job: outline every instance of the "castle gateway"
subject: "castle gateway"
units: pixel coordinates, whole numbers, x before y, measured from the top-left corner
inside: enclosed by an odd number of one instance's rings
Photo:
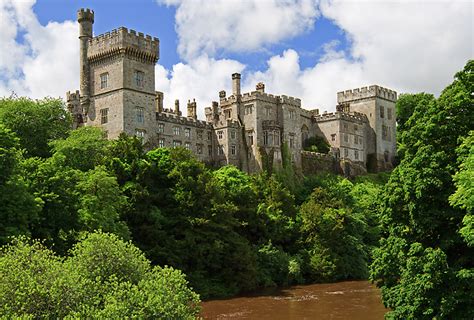
[[[159,58],[159,39],[122,27],[100,35],[93,37],[94,11],[82,8],[78,12],[80,51],[80,91],[67,92],[67,108],[73,115],[75,128],[82,126],[101,126],[108,138],[115,139],[123,132],[140,137],[154,147],[184,147],[192,151],[200,160],[220,166],[231,164],[247,172],[258,172],[269,166],[282,166],[284,154],[290,159],[296,167],[311,172],[325,170],[351,172],[355,174],[364,174],[367,168],[373,172],[392,169],[396,151],[396,121],[395,112],[396,92],[376,85],[337,93],[337,112],[320,114],[318,110],[307,110],[302,107],[300,99],[283,95],[267,94],[263,83],[258,83],[254,92],[241,93],[241,75],[237,73],[232,74],[232,93],[228,96],[225,91],[219,91],[219,100],[205,109],[206,120],[197,120],[197,105],[195,101],[187,101],[187,116],[183,116],[178,99],[172,108],[163,108],[163,93],[155,91],[155,65]],[[303,150],[304,142],[313,137],[323,138],[331,147],[328,155]]]

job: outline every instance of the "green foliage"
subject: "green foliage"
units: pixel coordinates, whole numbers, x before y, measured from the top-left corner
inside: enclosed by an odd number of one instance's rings
[[[383,238],[378,249],[374,251],[374,260],[371,267],[371,278],[382,287],[384,303],[392,310],[388,315],[389,318],[412,318],[423,319],[442,318],[471,319],[474,315],[470,305],[474,298],[473,292],[474,274],[473,270],[474,252],[468,245],[470,239],[461,237],[460,231],[463,221],[469,222],[470,214],[463,205],[463,196],[456,195],[456,188],[470,186],[462,183],[466,168],[463,164],[459,172],[456,164],[459,156],[456,151],[462,139],[468,136],[474,122],[474,114],[472,93],[474,86],[474,61],[469,61],[463,71],[456,74],[455,81],[444,90],[439,99],[417,104],[406,124],[406,130],[402,134],[403,157],[400,164],[393,172],[382,196],[381,217]],[[463,155],[466,145],[457,150]],[[465,159],[461,156],[458,163],[464,163]]]
[[[158,267],[152,268],[141,252],[131,244],[123,242],[113,235],[99,233],[89,235],[72,250],[72,256],[66,259],[60,258],[37,241],[30,242],[23,238],[14,239],[12,244],[1,248],[0,256],[0,315],[10,318],[140,318],[193,319],[199,314],[199,296],[189,289],[183,274],[179,271],[168,267],[162,268]]]
[[[322,137],[318,136],[314,136],[306,139],[303,143],[303,149],[307,151],[323,153],[328,153],[330,150],[330,146],[326,139]]]
[[[51,155],[51,151],[48,145],[50,141],[66,137],[70,129],[72,122],[70,114],[67,111],[62,100],[49,98],[41,100],[32,100],[27,98],[9,99],[0,99],[0,123],[15,132],[19,139],[21,148],[24,149],[27,156],[47,157]]]

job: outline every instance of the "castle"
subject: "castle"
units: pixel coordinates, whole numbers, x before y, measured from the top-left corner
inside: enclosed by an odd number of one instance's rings
[[[337,112],[320,114],[318,110],[307,110],[302,107],[300,99],[281,95],[267,94],[263,83],[258,83],[254,92],[241,93],[241,75],[237,73],[232,74],[232,92],[229,96],[224,90],[219,92],[219,101],[212,102],[212,106],[205,108],[205,120],[197,120],[197,105],[194,100],[186,102],[187,116],[183,116],[178,99],[172,108],[163,108],[163,93],[155,91],[155,65],[159,58],[159,39],[122,27],[100,35],[93,37],[94,12],[89,9],[80,9],[77,14],[79,26],[80,56],[80,91],[67,92],[67,106],[74,119],[74,128],[85,125],[102,127],[106,136],[111,139],[117,138],[121,132],[140,137],[146,142],[156,147],[184,147],[190,150],[201,160],[218,166],[232,164],[247,172],[259,172],[267,166],[277,167],[282,165],[285,157],[289,157],[295,167],[308,171],[331,170],[362,174],[368,171],[384,171],[392,168],[396,152],[396,121],[395,112],[396,92],[376,85],[337,93]],[[303,151],[303,146],[310,137],[322,137],[330,146],[329,155]]]

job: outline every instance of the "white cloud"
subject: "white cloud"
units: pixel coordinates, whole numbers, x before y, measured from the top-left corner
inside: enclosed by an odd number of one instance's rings
[[[316,0],[249,0],[245,1],[233,0],[157,0],[161,4],[177,6],[176,17],[176,28],[179,38],[178,51],[183,58],[189,61],[204,54],[213,55],[220,50],[227,52],[250,51],[259,50],[266,45],[275,43],[295,36],[312,28],[318,15]]]
[[[0,53],[0,96],[9,96],[13,91],[19,95],[26,95],[36,98],[47,96],[64,96],[65,92],[78,87],[79,83],[79,44],[77,40],[77,26],[75,22],[67,21],[62,23],[50,22],[44,27],[40,24],[33,10],[34,1],[17,1],[1,0],[0,5],[0,41],[2,49]],[[22,38],[22,42],[18,42],[18,38]]]

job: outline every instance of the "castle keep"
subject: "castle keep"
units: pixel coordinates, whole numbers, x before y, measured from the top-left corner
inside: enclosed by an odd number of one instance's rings
[[[82,8],[78,12],[80,51],[80,91],[67,92],[67,106],[74,119],[74,127],[85,126],[101,126],[109,139],[117,138],[122,132],[140,137],[147,143],[155,147],[184,147],[192,151],[200,160],[220,166],[232,164],[247,172],[258,172],[269,166],[282,166],[286,154],[296,167],[311,172],[322,170],[342,171],[354,174],[391,169],[396,152],[395,129],[395,104],[398,93],[375,85],[337,93],[337,103],[336,112],[319,114],[319,110],[307,110],[302,108],[301,99],[280,95],[267,94],[263,83],[258,83],[254,92],[241,93],[241,75],[237,73],[232,74],[232,91],[229,96],[224,90],[219,92],[219,99],[205,109],[206,120],[197,120],[197,102],[188,100],[186,107],[187,116],[183,116],[179,101],[175,101],[173,108],[163,108],[163,93],[155,91],[155,65],[159,58],[159,39],[122,27],[93,38],[94,11]],[[310,137],[321,137],[332,147],[328,155],[303,150],[303,146]]]

